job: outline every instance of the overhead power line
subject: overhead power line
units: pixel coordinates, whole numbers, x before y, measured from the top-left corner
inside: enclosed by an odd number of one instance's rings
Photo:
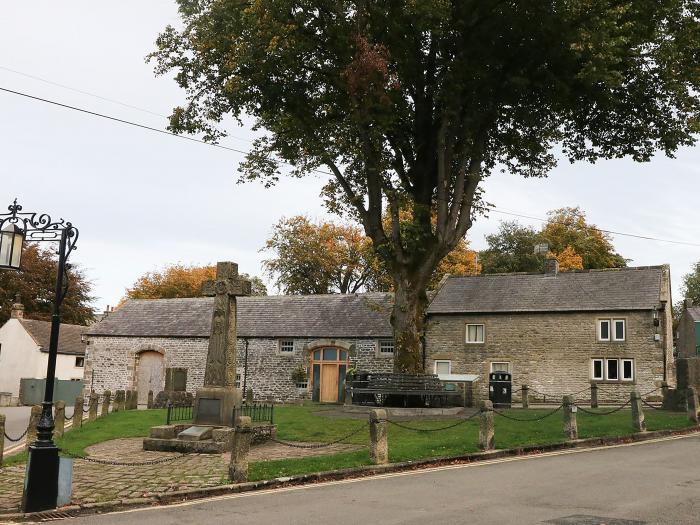
[[[197,143],[246,155],[248,151],[206,141],[196,138],[178,134],[165,130],[128,120],[70,105],[18,91],[0,87],[1,91],[64,108],[127,125]],[[589,228],[605,233],[659,242],[690,246],[700,247],[700,243],[668,239],[603,229],[589,226]],[[489,210],[497,213],[544,222],[552,222],[548,219],[519,213],[506,211],[495,207],[485,207]],[[315,168],[314,172],[331,176],[334,174]],[[291,163],[280,161],[293,167]],[[1,66],[2,69],[8,69]]]
[[[696,243],[685,241],[674,240],[628,233],[611,230],[608,230],[588,225],[586,228],[605,233],[647,240],[683,245],[700,247],[700,243]],[[560,224],[566,226],[570,226],[569,224],[539,217],[507,211],[493,207],[485,207],[489,210],[501,214],[534,220],[549,223]]]

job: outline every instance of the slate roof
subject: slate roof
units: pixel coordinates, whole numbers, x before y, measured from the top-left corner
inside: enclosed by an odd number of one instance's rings
[[[378,337],[393,337],[389,320],[393,296],[385,293],[367,293],[369,294],[243,297],[238,298],[238,337],[249,337],[373,338]],[[88,335],[150,337],[209,337],[214,298],[193,298],[148,300],[130,300],[111,313],[104,320],[88,328]]]
[[[691,319],[695,321],[696,322],[700,322],[700,307],[691,307],[686,310],[689,314]]]
[[[642,310],[651,309],[659,304],[664,266],[561,272],[554,276],[537,273],[488,274],[470,277],[449,277],[428,308],[428,314],[459,313],[535,312],[593,311],[612,310]]]
[[[82,356],[85,354],[86,345],[82,340],[82,335],[89,327],[80,325],[66,324],[60,324],[58,353],[71,355]],[[37,344],[42,352],[48,352],[50,339],[51,323],[47,321],[28,319],[19,319],[20,322]]]

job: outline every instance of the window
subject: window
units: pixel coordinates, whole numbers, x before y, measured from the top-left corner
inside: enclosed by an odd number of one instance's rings
[[[294,341],[292,340],[281,340],[280,343],[280,352],[283,353],[289,354],[294,352]]]
[[[241,375],[240,373],[236,373],[235,384],[235,388],[240,388],[241,386]]]
[[[592,359],[591,376],[593,380],[604,380],[604,375],[603,371],[604,367],[604,363],[603,359]]]
[[[598,322],[598,341],[625,341],[626,337],[626,324],[624,319],[600,319]]]
[[[466,324],[466,343],[484,343],[484,324]]]
[[[440,375],[446,375],[451,373],[451,361],[447,360],[442,361],[435,361],[435,374]]]
[[[617,319],[613,321],[614,332],[613,330],[613,341],[625,341],[625,320]]]
[[[388,357],[393,356],[394,352],[394,340],[379,340],[379,355]]]
[[[75,360],[75,367],[84,367],[84,357],[76,357]]]
[[[622,378],[621,376],[622,381],[634,381],[634,359],[621,359],[622,367]]]
[[[508,362],[492,362],[490,365],[490,369],[491,373],[497,372],[501,372],[510,373],[510,363]]]
[[[615,381],[619,379],[618,359],[606,359],[606,379],[610,381]]]

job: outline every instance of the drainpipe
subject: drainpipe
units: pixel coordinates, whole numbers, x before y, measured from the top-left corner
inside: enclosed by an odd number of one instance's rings
[[[247,337],[244,340],[245,347],[244,354],[244,363],[243,386],[243,399],[245,399],[247,388],[247,383],[248,361],[248,345],[249,343]]]
[[[422,359],[422,365],[423,373],[425,373],[426,365],[426,348],[425,335],[421,335],[420,338],[421,345]]]

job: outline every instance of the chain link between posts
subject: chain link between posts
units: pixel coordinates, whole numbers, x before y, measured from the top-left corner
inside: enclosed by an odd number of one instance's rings
[[[338,439],[326,443],[310,444],[300,444],[279,440],[274,438],[270,438],[270,441],[287,447],[301,449],[317,449],[326,448],[336,444],[338,444],[356,435],[366,428],[368,424],[364,423],[363,424],[351,432]]]
[[[13,438],[9,436],[6,432],[2,432],[4,433],[4,438],[11,442],[18,442],[22,440],[27,434],[28,432],[28,428],[24,430],[24,432],[17,438]]]
[[[129,467],[136,466],[147,466],[161,464],[175,461],[189,455],[187,454],[180,454],[176,456],[161,458],[139,462],[121,462],[114,460],[104,460],[81,455],[62,450],[61,453],[72,458],[98,464],[114,466],[125,466]]]
[[[493,408],[493,412],[498,415],[507,419],[520,422],[533,422],[540,421],[558,412],[564,406],[561,403],[559,406],[547,413],[541,416],[534,418],[527,418],[525,419],[521,418],[517,418],[504,413]]]
[[[478,411],[471,415],[453,424],[446,426],[438,428],[428,428],[430,429],[422,428],[412,427],[398,422],[387,419],[385,421],[399,428],[411,431],[418,432],[426,433],[433,432],[437,432],[451,429],[466,423],[470,420],[474,418],[479,415]]]

